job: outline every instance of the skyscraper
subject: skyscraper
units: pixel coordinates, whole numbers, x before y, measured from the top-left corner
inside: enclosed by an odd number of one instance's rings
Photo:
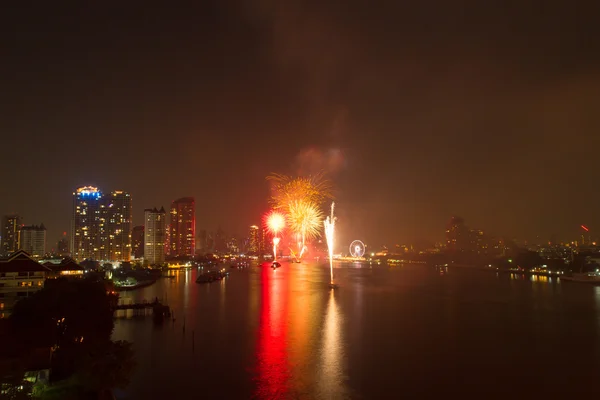
[[[257,254],[259,250],[259,227],[255,225],[251,225],[249,229],[248,241],[248,245],[247,249],[248,253],[253,254]]]
[[[132,232],[132,252],[135,259],[143,258],[144,254],[144,225],[138,226],[133,227]]]
[[[170,255],[176,257],[194,257],[195,253],[195,201],[193,197],[185,197],[174,201],[171,206],[170,215]]]
[[[71,244],[70,249],[72,257],[77,261],[88,259],[100,260],[100,248],[101,244],[100,235],[104,228],[104,224],[101,220],[101,204],[102,194],[98,188],[90,186],[86,186],[77,189],[73,194],[73,214],[71,230]]]
[[[131,198],[130,194],[122,191],[112,191],[110,195],[103,198],[102,216],[104,220],[105,228],[104,235],[100,238],[104,243],[104,253],[102,258],[111,261],[129,261],[131,258],[131,235],[132,213]]]
[[[151,209],[146,209],[144,213],[145,217],[144,234],[145,238],[144,245],[144,259],[150,264],[161,264],[165,261],[164,247],[166,224],[166,212],[162,206],[159,211],[155,208]]]
[[[198,234],[197,240],[196,243],[196,249],[197,251],[201,251],[203,253],[207,252],[208,248],[207,243],[208,238],[207,231],[205,230],[200,230]]]
[[[73,215],[71,231],[71,256],[78,261],[89,259],[107,261],[129,261],[131,257],[131,197],[128,193],[121,191],[114,191],[105,196],[97,187],[86,186],[78,189],[73,194]]]
[[[34,225],[22,227],[20,231],[20,248],[29,254],[33,258],[42,258],[46,253],[46,228],[42,223],[40,226]]]
[[[57,244],[56,253],[58,255],[62,257],[65,257],[69,255],[69,243],[66,236],[66,232],[64,232],[62,238],[58,240]]]
[[[18,215],[5,215],[2,222],[1,243],[1,247],[0,251],[2,255],[7,256],[19,250],[19,233],[21,226],[21,217]]]
[[[214,238],[214,248],[217,253],[225,253],[227,250],[227,240],[225,232],[219,227],[216,232]]]

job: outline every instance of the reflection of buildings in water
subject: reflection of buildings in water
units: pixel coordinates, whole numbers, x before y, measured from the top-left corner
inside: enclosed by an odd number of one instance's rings
[[[261,294],[260,321],[257,350],[257,398],[284,398],[289,389],[290,367],[287,358],[287,325],[285,320],[288,314],[287,309],[287,299],[288,291],[286,286],[287,276],[277,271],[273,271],[269,268],[262,268],[261,275]]]
[[[181,271],[181,274],[183,274],[184,285],[183,290],[183,306],[187,311],[189,304],[189,292],[190,290],[189,283],[191,280],[191,270],[187,269],[183,270],[185,271]]]
[[[513,280],[525,280],[525,275],[521,274],[510,273],[510,279]]]
[[[220,326],[225,326],[226,318],[226,310],[225,312],[226,304],[225,306],[226,300],[226,292],[228,277],[222,279],[218,282],[219,302],[219,322]]]
[[[341,326],[343,319],[336,302],[334,291],[332,290],[329,297],[323,331],[322,346],[320,354],[321,358],[320,363],[318,385],[321,398],[336,398],[343,397],[344,386],[343,349],[343,345],[341,335]]]

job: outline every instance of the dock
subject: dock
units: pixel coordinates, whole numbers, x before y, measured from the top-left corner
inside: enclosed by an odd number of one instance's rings
[[[127,318],[151,315],[156,319],[162,319],[171,315],[171,311],[168,305],[163,305],[157,298],[151,302],[145,300],[139,303],[127,302],[124,301],[112,307],[115,317],[119,318]]]

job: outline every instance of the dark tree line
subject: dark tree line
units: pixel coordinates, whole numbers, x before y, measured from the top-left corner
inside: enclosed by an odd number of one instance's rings
[[[134,367],[133,353],[130,343],[110,340],[114,326],[112,307],[117,298],[108,293],[103,282],[98,279],[80,279],[76,280],[58,279],[49,281],[43,289],[16,304],[10,319],[11,330],[20,350],[24,352],[32,349],[52,347],[50,385],[42,390],[41,398],[71,399],[102,398],[113,388],[126,386]]]

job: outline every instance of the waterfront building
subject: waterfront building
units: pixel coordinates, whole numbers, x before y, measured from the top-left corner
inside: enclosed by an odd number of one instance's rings
[[[105,235],[102,239],[106,254],[100,259],[110,261],[131,261],[132,235],[131,231],[132,219],[132,211],[131,198],[130,194],[122,191],[114,191],[103,199],[103,216],[105,227]]]
[[[73,212],[71,228],[71,238],[70,251],[74,259],[80,261],[87,259],[99,260],[100,252],[100,235],[104,228],[101,218],[101,202],[102,194],[98,188],[90,186],[86,186],[77,189],[73,194]]]
[[[30,255],[34,258],[38,259],[42,257],[46,254],[46,229],[43,223],[39,226],[37,225],[23,226],[20,231],[20,248]]]
[[[151,264],[160,264],[164,263],[165,259],[164,245],[166,233],[166,212],[162,206],[159,211],[155,208],[151,209],[146,209],[144,212],[145,216],[144,235],[144,260]]]
[[[257,225],[253,225],[249,227],[248,241],[247,252],[250,254],[256,255],[258,253],[259,249],[259,228]]]
[[[214,236],[214,248],[215,252],[219,253],[223,253],[227,252],[227,238],[225,232],[219,227],[216,232]]]
[[[261,227],[259,234],[259,254],[262,256],[266,254],[271,254],[270,252],[272,251],[270,246],[269,239],[266,229],[262,228]]]
[[[21,218],[19,215],[14,214],[4,216],[2,221],[1,242],[0,255],[4,256],[8,256],[13,253],[20,249],[19,237],[20,229],[22,225]]]
[[[43,287],[46,277],[53,272],[48,267],[44,266],[33,259],[24,250],[19,250],[7,258],[0,260],[0,317],[8,316],[14,305],[19,300],[29,296]]]
[[[165,256],[170,256],[171,252],[170,239],[171,233],[170,224],[166,223],[165,233],[164,246],[164,252]]]
[[[132,251],[134,259],[141,259],[144,255],[144,226],[142,225],[133,227],[131,237],[132,235]]]
[[[195,253],[196,237],[195,202],[194,197],[186,197],[175,200],[171,205],[169,231],[169,255],[173,257],[194,257]]]
[[[451,251],[456,252],[465,251],[469,247],[470,243],[470,234],[469,230],[466,226],[463,219],[457,216],[451,218],[446,231],[447,245],[447,249]]]
[[[52,271],[47,274],[47,278],[57,278],[62,277],[75,278],[79,278],[83,277],[84,272],[84,267],[78,264],[72,259],[67,257],[61,260],[50,260],[46,261],[43,265]]]
[[[227,250],[229,254],[238,254],[239,252],[239,246],[238,239],[234,237],[231,237],[227,242]]]
[[[114,191],[105,196],[97,187],[87,186],[78,189],[73,194],[73,213],[71,231],[71,255],[75,260],[80,261],[87,259],[107,261],[129,261],[131,257],[131,219],[132,211],[130,194],[122,191]]]
[[[204,229],[199,231],[196,245],[198,249],[199,249],[204,252],[207,250],[207,244],[208,238],[207,231]]]

